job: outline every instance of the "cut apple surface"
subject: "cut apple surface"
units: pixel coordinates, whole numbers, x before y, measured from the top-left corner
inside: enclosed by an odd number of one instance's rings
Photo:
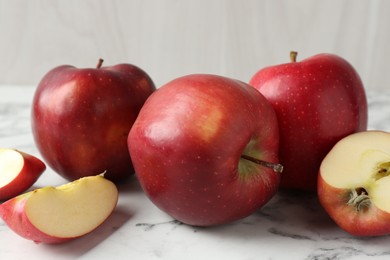
[[[39,178],[46,168],[45,164],[39,159],[34,156],[18,150],[6,148],[0,148],[0,201],[3,201],[18,195],[30,188],[35,181]]]
[[[318,181],[318,194],[320,202],[328,213],[341,228],[354,235],[365,235],[370,236],[390,234],[390,133],[379,131],[365,131],[348,136],[338,142],[324,159],[321,165]]]
[[[118,191],[114,183],[106,179],[102,175],[85,177],[70,183],[57,187],[46,187],[32,191],[14,198],[0,205],[0,215],[9,227],[23,237],[37,242],[52,243],[61,243],[84,235],[92,231],[103,223],[113,211],[116,206],[118,199]]]

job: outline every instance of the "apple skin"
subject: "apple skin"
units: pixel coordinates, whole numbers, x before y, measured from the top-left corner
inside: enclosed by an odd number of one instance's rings
[[[129,134],[128,144],[135,171],[142,188],[155,205],[174,218],[186,224],[197,226],[209,226],[228,223],[246,217],[264,205],[277,191],[280,179],[280,174],[270,169],[240,158],[243,153],[271,163],[278,163],[279,134],[275,112],[266,99],[256,90],[243,82],[220,76],[204,74],[192,74],[175,79],[158,89],[145,103]]]
[[[368,114],[366,94],[361,80],[357,72],[347,61],[336,55],[323,53],[316,55],[298,62],[293,62],[267,67],[260,70],[250,79],[249,84],[256,88],[265,96],[275,109],[278,118],[280,131],[280,162],[284,167],[280,188],[315,192],[317,188],[317,174],[322,160],[334,145],[342,138],[353,133],[366,130]]]
[[[29,220],[26,214],[25,207],[26,202],[28,198],[31,193],[26,193],[14,198],[7,201],[0,205],[0,215],[3,219],[10,227],[15,233],[26,239],[31,240],[37,243],[41,243],[54,244],[64,243],[75,238],[68,238],[54,237],[49,235],[42,232],[33,225]]]
[[[373,203],[365,213],[356,211],[354,207],[346,205],[348,201],[350,190],[333,187],[324,181],[324,180],[319,173],[318,180],[318,194],[321,204],[338,226],[347,232],[355,236],[381,236],[390,234],[390,214],[378,208]]]
[[[119,64],[114,66],[102,67],[98,64],[97,68],[82,69],[67,65],[57,67],[47,73],[39,84],[33,100],[32,117],[32,130],[36,144],[46,163],[59,174],[71,181],[86,176],[94,175],[105,172],[108,179],[117,182],[124,180],[134,173],[127,147],[127,137],[130,129],[146,99],[156,88],[151,78],[142,69],[130,64]]]
[[[0,188],[0,201],[4,201],[21,194],[33,185],[46,169],[46,166],[43,161],[32,155],[15,149],[15,151],[19,153],[23,158],[23,166],[16,178],[6,185]]]

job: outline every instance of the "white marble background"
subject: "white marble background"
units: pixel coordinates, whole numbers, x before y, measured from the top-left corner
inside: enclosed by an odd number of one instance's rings
[[[46,72],[53,67],[62,64],[70,64],[80,67],[94,67],[99,57],[104,58],[107,65],[123,62],[133,63],[145,69],[159,86],[176,77],[186,74],[199,72],[220,74],[248,81],[255,71],[267,65],[288,61],[289,50],[298,50],[300,59],[322,52],[331,52],[341,55],[353,64],[360,74],[367,88],[383,89],[388,88],[390,79],[386,76],[389,69],[390,47],[390,35],[388,27],[390,23],[390,1],[382,0],[330,0],[324,1],[302,0],[97,0],[37,0],[33,1],[17,0],[0,0],[0,85],[13,84],[35,85]]]

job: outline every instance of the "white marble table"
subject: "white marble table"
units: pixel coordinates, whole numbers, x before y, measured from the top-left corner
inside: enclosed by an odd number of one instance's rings
[[[314,259],[318,260],[329,259],[390,259],[390,236],[374,238],[359,238],[353,237],[339,229],[327,216],[319,205],[315,196],[296,194],[289,194],[281,192],[259,211],[247,218],[228,225],[210,228],[197,228],[178,223],[155,207],[144,195],[136,180],[132,179],[129,183],[121,187],[118,207],[106,223],[89,235],[65,244],[55,245],[35,244],[16,235],[0,219],[0,257],[7,260],[18,259],[143,259],[235,259]],[[30,107],[35,87],[0,86],[0,146],[17,148],[39,156],[34,144],[30,128]],[[369,108],[369,129],[380,129],[390,131],[390,89],[388,93],[368,92]],[[36,183],[33,188],[49,185],[57,185],[67,182],[49,168]]]

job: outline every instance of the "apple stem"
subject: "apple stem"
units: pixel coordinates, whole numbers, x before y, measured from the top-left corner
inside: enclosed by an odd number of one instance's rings
[[[98,62],[96,66],[97,69],[101,68],[102,65],[104,61],[102,58],[99,58]]]
[[[242,158],[250,161],[263,166],[266,167],[273,169],[273,171],[278,173],[282,173],[283,169],[283,166],[281,164],[268,162],[255,158],[252,157],[247,155],[242,154],[241,157]]]
[[[299,52],[293,51],[291,51],[290,54],[290,61],[292,62],[296,62],[297,57],[298,53]]]

